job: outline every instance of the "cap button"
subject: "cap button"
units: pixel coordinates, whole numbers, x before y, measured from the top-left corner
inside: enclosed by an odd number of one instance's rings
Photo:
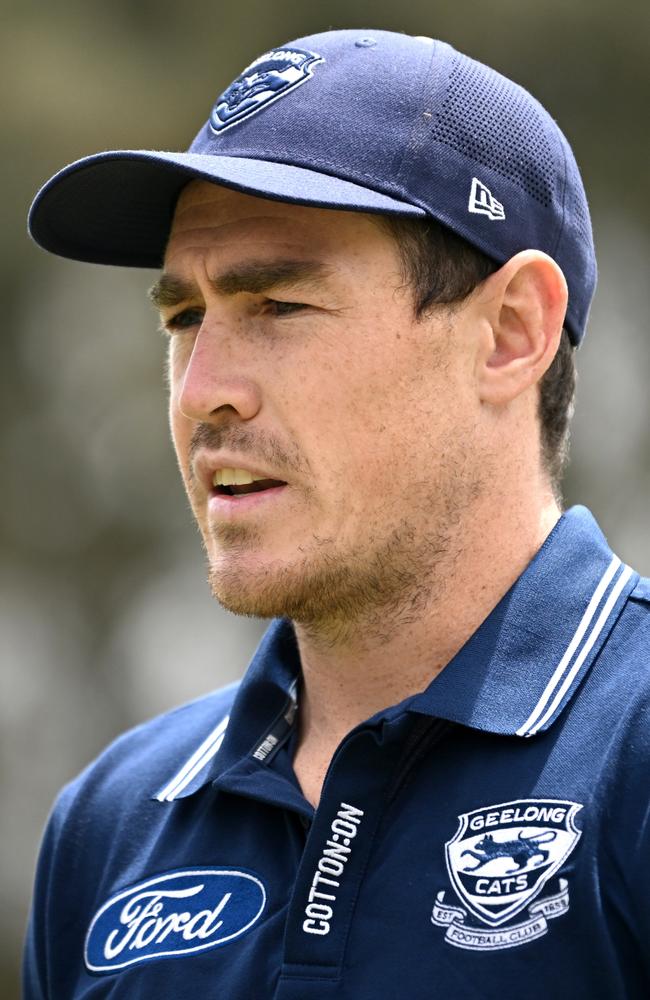
[[[355,46],[360,48],[369,47],[374,47],[378,44],[375,38],[369,37],[364,37],[355,41]]]

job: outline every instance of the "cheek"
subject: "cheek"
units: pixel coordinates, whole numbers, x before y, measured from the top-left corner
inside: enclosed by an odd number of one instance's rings
[[[180,339],[172,340],[169,346],[166,369],[168,393],[168,421],[174,445],[180,460],[187,452],[192,431],[192,422],[181,410],[179,403],[183,385],[183,380],[191,352],[191,346],[188,346],[190,338],[186,338],[185,346],[180,346]]]
[[[170,390],[168,413],[168,419],[171,436],[178,463],[185,481],[188,479],[188,458],[193,426],[191,421],[182,414],[176,402],[176,395],[172,386]]]
[[[409,491],[425,488],[427,482],[435,480],[445,455],[458,450],[458,442],[464,440],[467,413],[462,387],[451,372],[427,359],[407,359],[398,355],[385,366],[366,368],[364,379],[350,378],[337,411],[339,446],[339,458],[346,482],[351,485],[360,505],[392,504],[397,499],[401,501]]]
[[[321,364],[317,377],[297,380],[301,397],[299,410],[300,424],[295,427],[296,439],[303,441],[312,466],[321,482],[321,488],[336,498],[337,504],[345,502],[349,513],[358,506],[362,509],[374,505],[394,476],[393,465],[402,459],[411,446],[408,440],[412,428],[408,414],[404,409],[404,393],[395,382],[389,369],[368,364],[367,357]]]

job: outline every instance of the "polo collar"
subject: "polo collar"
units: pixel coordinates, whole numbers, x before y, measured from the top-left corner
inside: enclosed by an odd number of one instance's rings
[[[548,729],[566,708],[603,646],[639,577],[613,554],[590,511],[578,505],[564,514],[530,564],[469,640],[423,693],[409,700],[409,710],[450,720],[473,728],[498,734],[531,737]]]
[[[186,798],[218,778],[234,765],[247,763],[253,770],[261,764],[268,764],[291,730],[297,710],[297,692],[300,675],[300,660],[294,631],[290,622],[284,619],[273,622],[263,637],[238,689],[229,713],[215,720],[216,725],[202,740],[188,759],[179,763],[179,769],[152,797],[162,802]]]
[[[601,649],[639,578],[612,553],[594,518],[585,507],[576,506],[563,515],[533,560],[463,647],[424,691],[373,717],[373,721],[409,712],[437,717],[496,734],[531,737],[548,729],[566,708]],[[224,776],[229,769],[245,770],[248,779],[255,781],[256,768],[268,764],[293,725],[301,665],[293,628],[287,620],[274,621],[264,637],[239,688],[229,717],[221,719],[175,776],[153,797],[163,801],[186,797]]]

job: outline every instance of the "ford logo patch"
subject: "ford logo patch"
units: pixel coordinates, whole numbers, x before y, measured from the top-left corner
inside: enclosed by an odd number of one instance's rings
[[[97,912],[90,925],[85,944],[85,960],[87,968],[94,973],[111,973],[140,962],[159,957],[192,954],[225,944],[245,934],[259,920],[266,903],[266,893],[262,882],[255,875],[242,871],[214,868],[206,869],[178,870],[151,878],[114,895]]]

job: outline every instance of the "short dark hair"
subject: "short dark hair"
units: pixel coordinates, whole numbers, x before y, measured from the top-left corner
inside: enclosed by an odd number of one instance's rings
[[[431,306],[460,302],[501,265],[433,219],[414,219],[392,216],[378,216],[381,223],[395,240],[401,257],[404,279],[413,291],[416,315],[422,317]],[[558,350],[552,363],[540,381],[539,394],[540,447],[543,466],[548,475],[556,498],[561,502],[561,481],[568,457],[569,425],[572,414],[576,380],[574,352],[567,330],[563,329]]]

